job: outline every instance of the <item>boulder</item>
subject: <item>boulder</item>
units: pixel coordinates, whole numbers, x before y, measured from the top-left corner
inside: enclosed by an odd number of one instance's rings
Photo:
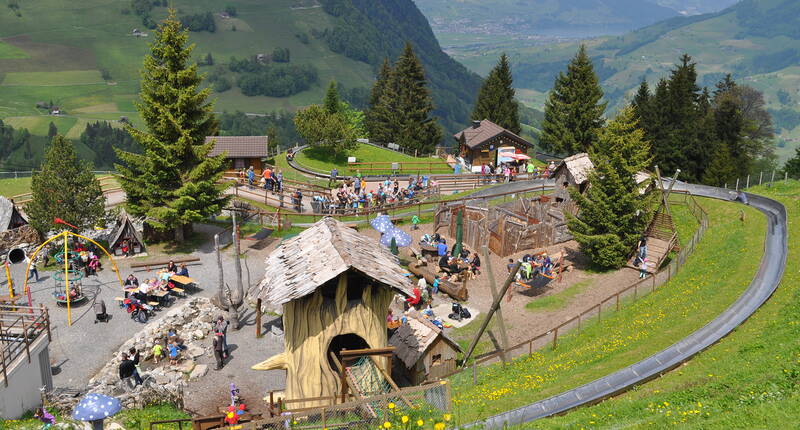
[[[199,364],[194,367],[194,368],[189,376],[189,380],[191,381],[196,380],[202,377],[206,374],[208,370],[208,366],[204,364]]]
[[[187,350],[188,355],[195,359],[204,355],[205,351],[202,347],[198,346],[190,346]]]
[[[194,368],[196,364],[194,360],[186,360],[184,361],[178,365],[177,370],[178,371],[182,373],[191,373]]]

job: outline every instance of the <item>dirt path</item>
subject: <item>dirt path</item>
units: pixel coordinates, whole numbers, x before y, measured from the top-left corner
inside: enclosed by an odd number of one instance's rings
[[[501,307],[508,330],[509,342],[513,345],[546,331],[596,304],[601,300],[635,281],[638,277],[638,272],[632,269],[623,269],[601,274],[587,271],[587,260],[578,252],[578,243],[572,241],[541,249],[526,250],[504,258],[491,254],[491,262],[499,289],[507,275],[507,265],[510,258],[516,260],[527,254],[542,251],[552,254],[565,250],[567,255],[567,263],[573,266],[572,270],[564,273],[561,282],[553,280],[538,289],[524,290],[514,286],[502,302]],[[492,299],[485,259],[481,256],[483,264],[482,271],[476,279],[468,281],[469,295],[468,305],[477,309],[484,313],[491,307]],[[419,230],[412,230],[405,226],[401,228],[413,236],[413,244],[418,244],[423,234],[433,234],[433,224],[421,224]],[[526,304],[547,298],[554,295],[558,303],[537,309],[526,309]],[[379,240],[380,233],[370,228],[364,228],[361,233]],[[447,295],[439,295],[434,300],[434,305],[451,301]],[[409,249],[404,247],[401,251],[401,257],[411,260]],[[471,332],[460,328],[454,336],[457,340],[468,340],[463,336],[459,337],[458,332]],[[448,244],[452,244],[452,238],[445,236]],[[479,324],[474,320],[466,328]],[[471,253],[476,250],[467,248]]]

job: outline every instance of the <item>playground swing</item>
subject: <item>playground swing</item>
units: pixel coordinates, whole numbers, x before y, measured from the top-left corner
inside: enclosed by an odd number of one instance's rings
[[[74,303],[83,301],[86,297],[82,291],[82,285],[83,273],[70,268],[68,272],[68,289],[64,288],[65,283],[64,272],[54,272],[53,274],[54,286],[52,294],[58,305],[66,306],[68,301],[66,295],[69,294],[69,302]]]

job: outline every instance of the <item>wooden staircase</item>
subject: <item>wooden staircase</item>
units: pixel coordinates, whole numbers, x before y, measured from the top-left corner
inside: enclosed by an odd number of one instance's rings
[[[647,253],[648,265],[647,272],[652,274],[656,273],[667,256],[677,243],[677,232],[673,221],[671,215],[663,211],[659,210],[655,215],[651,223],[646,230],[645,235],[647,242]],[[639,268],[633,265],[638,250],[636,250],[633,257],[629,262],[628,267],[639,270]]]

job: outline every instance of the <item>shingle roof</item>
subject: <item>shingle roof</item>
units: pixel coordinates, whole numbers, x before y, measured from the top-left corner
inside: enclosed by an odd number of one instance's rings
[[[573,177],[577,185],[578,184],[582,184],[588,179],[588,175],[594,167],[594,166],[587,153],[579,153],[564,159],[561,165],[556,169],[555,176],[557,176],[559,169],[566,168]]]
[[[267,156],[267,152],[268,136],[207,136],[205,142],[207,143],[213,140],[217,141],[214,147],[210,152],[209,156],[215,156],[227,151],[227,158],[259,158]]]
[[[412,293],[412,283],[406,275],[407,271],[398,264],[398,259],[375,240],[362,235],[333,218],[327,216],[296,236],[283,242],[267,257],[265,278],[255,287],[256,295],[275,305],[283,304],[310,294],[325,283],[351,268],[357,270],[378,283],[394,289],[409,297]]]
[[[22,216],[16,208],[12,201],[0,195],[0,232],[8,230],[12,222],[15,218],[24,222],[27,223],[27,222]]]
[[[407,316],[407,322],[399,327],[392,336],[389,341],[390,345],[395,347],[394,354],[404,363],[407,368],[412,368],[415,364],[425,353],[439,335],[455,349],[459,351],[461,350],[458,344],[446,336],[443,331],[414,310],[410,310]]]
[[[465,144],[470,148],[475,148],[502,134],[509,138],[518,142],[529,146],[533,146],[531,143],[512,132],[484,118],[477,127],[472,126],[455,134],[454,138],[460,142],[463,136]]]

